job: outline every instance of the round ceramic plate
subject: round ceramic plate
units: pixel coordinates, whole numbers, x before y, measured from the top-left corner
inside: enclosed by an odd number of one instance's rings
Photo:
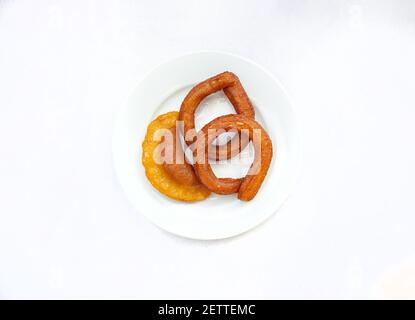
[[[214,52],[203,52],[183,56],[163,64],[152,71],[135,89],[125,106],[120,112],[116,121],[113,144],[113,152],[115,168],[120,182],[128,198],[136,209],[159,227],[180,236],[197,239],[220,239],[235,236],[256,227],[276,212],[287,198],[297,179],[300,163],[300,147],[298,129],[293,110],[285,92],[278,81],[268,72],[256,64],[248,60],[234,55]],[[248,202],[239,201],[236,195],[222,196],[213,194],[206,200],[193,203],[184,203],[169,199],[154,189],[147,179],[141,161],[141,146],[148,125],[156,116],[169,111],[178,111],[183,99],[193,85],[224,71],[232,71],[239,77],[256,110],[256,118],[265,128],[273,141],[274,151],[273,159],[267,176],[256,197]],[[219,92],[206,98],[199,107],[196,114],[196,130],[219,115],[235,113],[233,108],[223,93]],[[241,176],[250,165],[240,163],[235,165],[225,164],[215,165],[214,170],[218,176]]]

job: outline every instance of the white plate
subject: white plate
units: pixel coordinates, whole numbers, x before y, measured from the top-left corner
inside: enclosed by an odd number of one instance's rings
[[[300,147],[298,131],[293,110],[285,92],[278,81],[268,72],[251,61],[234,55],[215,52],[201,52],[183,56],[163,64],[154,70],[136,87],[126,105],[121,111],[116,121],[113,144],[113,152],[115,168],[120,182],[128,198],[136,209],[159,227],[180,236],[197,239],[220,239],[234,236],[247,231],[262,223],[274,213],[287,198],[297,179],[300,163]],[[141,162],[141,146],[148,124],[158,115],[168,111],[179,110],[180,104],[190,88],[197,83],[226,70],[231,71],[238,75],[256,109],[257,119],[265,128],[271,137],[274,147],[274,157],[269,170],[268,175],[256,197],[251,202],[241,202],[235,195],[225,196],[212,195],[206,200],[195,203],[183,203],[172,200],[158,193],[147,180]],[[196,129],[219,115],[235,112],[223,94],[219,93],[204,100],[196,115]],[[223,175],[227,168],[217,171]]]

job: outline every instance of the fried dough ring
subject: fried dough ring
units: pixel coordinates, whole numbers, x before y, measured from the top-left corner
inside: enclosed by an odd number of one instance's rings
[[[229,194],[237,192],[240,200],[248,201],[254,198],[265,178],[272,159],[273,154],[272,143],[270,137],[260,124],[254,120],[241,115],[225,115],[217,118],[208,123],[201,129],[194,153],[195,159],[194,169],[200,180],[208,189],[216,193],[223,194]],[[213,172],[208,160],[208,154],[207,150],[212,141],[216,138],[216,135],[207,132],[211,129],[217,130],[222,129],[228,130],[235,129],[239,131],[246,129],[249,133],[249,140],[254,142],[255,158],[247,174],[244,178],[236,179],[224,178],[217,178]],[[254,129],[260,130],[261,136],[260,144],[254,140]],[[197,152],[203,150],[206,152]]]
[[[172,135],[172,144],[170,148],[169,152],[172,152],[172,161],[168,163],[166,162],[163,163],[164,170],[177,181],[185,185],[192,186],[200,184],[200,182],[195,173],[192,165],[188,163],[188,162],[184,153],[181,145],[177,143],[177,131],[176,125],[169,129]]]
[[[187,95],[181,105],[179,119],[184,122],[184,135],[186,143],[190,144],[196,141],[195,140],[185,136],[189,131],[195,129],[195,112],[202,100],[211,94],[223,89],[225,94],[234,107],[237,114],[241,114],[249,118],[255,119],[255,111],[238,77],[231,72],[226,71],[202,82],[193,87]],[[246,145],[240,146],[230,141],[225,145],[221,145],[214,149],[210,149],[209,158],[218,160],[223,159],[229,159],[240,152]]]
[[[162,141],[155,140],[155,133],[159,130],[164,129],[168,129],[175,125],[178,118],[178,112],[169,112],[158,117],[150,123],[147,129],[146,135],[142,144],[142,163],[145,169],[145,174],[152,185],[161,193],[173,199],[183,201],[190,202],[204,200],[210,195],[210,191],[202,184],[200,183],[196,185],[185,185],[178,181],[168,173],[166,171],[163,165],[156,163],[154,156],[155,150]]]

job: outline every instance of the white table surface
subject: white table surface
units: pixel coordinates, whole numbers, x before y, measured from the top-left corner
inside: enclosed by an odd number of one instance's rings
[[[415,168],[415,1],[270,1],[24,1],[0,0],[0,298],[363,298],[415,296]],[[206,242],[186,240],[161,231],[130,207],[116,180],[111,160],[111,140],[114,116],[137,82],[156,65],[179,55],[198,50],[221,50],[245,56],[266,67],[281,80],[290,94],[302,126],[304,145],[304,168],[301,180],[289,200],[270,221],[245,235],[224,241]]]

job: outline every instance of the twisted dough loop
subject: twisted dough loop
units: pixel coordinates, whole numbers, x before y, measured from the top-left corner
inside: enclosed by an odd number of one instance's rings
[[[223,90],[225,94],[234,107],[237,114],[241,114],[249,118],[255,119],[255,111],[238,77],[231,72],[226,71],[202,82],[193,87],[187,95],[181,105],[179,116],[179,120],[184,121],[184,135],[186,143],[191,144],[196,140],[185,136],[189,131],[195,129],[195,112],[202,100],[211,94],[221,90]],[[239,146],[231,141],[229,141],[226,145],[222,145],[215,149],[210,149],[209,157],[212,159],[228,159],[239,153],[246,145]]]
[[[208,123],[201,129],[194,153],[195,159],[194,169],[200,180],[209,190],[219,194],[229,194],[237,192],[240,200],[248,201],[254,198],[262,184],[268,171],[273,155],[272,143],[270,137],[260,124],[253,119],[240,115],[225,115],[217,118]],[[255,158],[245,178],[238,179],[224,178],[217,178],[213,172],[208,160],[208,150],[210,143],[217,137],[207,132],[212,129],[216,130],[223,129],[227,130],[234,129],[239,131],[246,130],[249,132],[249,140],[254,142]],[[260,134],[260,143],[254,138],[255,130],[259,130]],[[205,152],[197,152],[201,150]]]
[[[169,151],[172,152],[172,161],[168,163],[166,162],[163,163],[164,170],[172,177],[177,181],[185,185],[191,186],[200,184],[200,183],[195,173],[192,165],[188,163],[188,162],[179,141],[177,141],[177,130],[176,125],[169,129],[172,135],[172,139],[170,149]]]

